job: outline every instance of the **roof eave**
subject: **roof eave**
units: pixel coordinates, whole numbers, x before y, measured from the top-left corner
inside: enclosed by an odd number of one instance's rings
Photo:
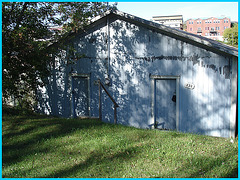
[[[128,14],[117,10],[109,10],[98,16],[94,18],[90,21],[90,25],[86,28],[88,29],[92,27],[97,24],[99,24],[97,22],[109,15],[115,15],[120,18],[130,22],[144,26],[148,28],[156,30],[164,34],[177,39],[190,43],[208,50],[228,56],[234,56],[238,57],[238,49],[233,47],[228,46],[224,44],[207,38],[190,33],[180,30],[175,29],[158,23],[146,20],[133,15]]]
[[[226,54],[238,57],[238,49],[210,39],[200,36],[190,33],[180,30],[175,29],[161,24],[146,20],[129,14],[120,11],[116,11],[114,12],[110,12],[108,13],[113,13],[127,20],[134,21],[143,25],[155,28],[160,30],[161,31],[165,32],[165,34],[178,38],[185,41],[193,43],[204,48],[210,48],[210,50],[220,52],[218,53]]]

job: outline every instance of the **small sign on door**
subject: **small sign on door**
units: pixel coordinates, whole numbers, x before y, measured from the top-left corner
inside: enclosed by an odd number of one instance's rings
[[[186,83],[184,87],[188,89],[189,89],[193,90],[195,87],[195,85],[191,83]]]

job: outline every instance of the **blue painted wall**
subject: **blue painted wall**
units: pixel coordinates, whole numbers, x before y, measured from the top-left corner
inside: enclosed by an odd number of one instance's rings
[[[217,136],[230,137],[231,84],[231,58],[222,56],[174,38],[168,36],[162,33],[118,19],[112,18],[110,21],[110,65],[108,70],[107,31],[106,21],[104,21],[84,34],[80,34],[73,39],[66,42],[66,48],[60,51],[57,58],[55,56],[55,63],[52,67],[52,73],[48,80],[49,85],[43,88],[39,88],[39,99],[38,110],[43,113],[66,117],[72,117],[72,106],[71,74],[75,73],[80,75],[85,74],[89,75],[90,79],[90,112],[92,117],[98,117],[98,85],[96,85],[96,80],[100,79],[104,82],[105,77],[109,74],[111,81],[111,86],[106,86],[110,93],[119,105],[117,111],[118,123],[141,128],[149,128],[149,125],[153,123],[152,108],[152,96],[151,75],[172,76],[179,76],[179,125],[178,130],[184,132],[190,132]],[[113,104],[103,91],[103,121],[113,123],[114,117]],[[194,84],[195,88],[191,90],[184,87],[188,83]]]

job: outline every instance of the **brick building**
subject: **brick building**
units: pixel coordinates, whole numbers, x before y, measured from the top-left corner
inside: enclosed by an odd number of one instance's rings
[[[222,18],[218,18],[212,17],[211,18],[203,19],[197,18],[199,19],[190,19],[186,21],[187,28],[187,32],[188,32],[202,36],[215,40],[218,40],[223,41],[223,34],[224,30],[231,27],[231,23],[230,19],[226,17]]]

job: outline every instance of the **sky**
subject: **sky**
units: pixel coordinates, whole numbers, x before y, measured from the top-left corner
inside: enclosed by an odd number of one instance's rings
[[[118,2],[117,6],[118,10],[147,20],[151,20],[153,15],[154,16],[158,16],[179,15],[183,15],[183,20],[185,21],[191,18],[198,18],[221,17],[228,17],[233,21],[238,21],[238,2]]]

